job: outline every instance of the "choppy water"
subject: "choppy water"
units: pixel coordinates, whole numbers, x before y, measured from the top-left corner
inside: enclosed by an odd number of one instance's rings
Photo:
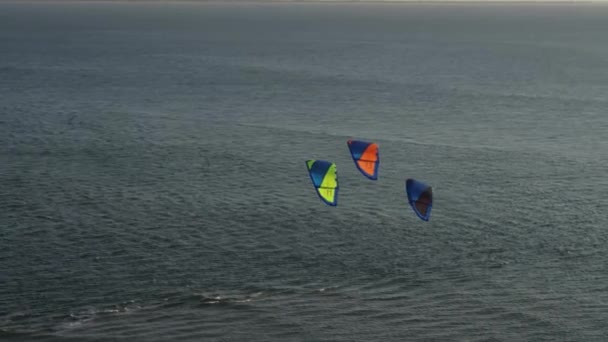
[[[608,180],[608,5],[242,4],[111,4],[1,3],[0,10],[0,332],[1,340],[250,341],[602,341],[608,340]],[[340,204],[334,209],[322,204],[312,190],[304,162],[308,157],[336,161],[341,184]],[[357,172],[347,152],[347,138],[371,139],[380,143],[382,162],[379,181],[370,182]],[[419,221],[407,206],[403,186],[406,177],[422,179],[434,186],[435,204],[430,223]]]

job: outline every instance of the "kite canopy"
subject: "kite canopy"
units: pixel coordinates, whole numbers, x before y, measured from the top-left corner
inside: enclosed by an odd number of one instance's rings
[[[353,140],[348,140],[347,143],[352,157],[356,166],[361,173],[371,180],[377,180],[378,177],[379,161],[378,144],[363,141]]]
[[[323,202],[331,206],[336,206],[337,204],[339,186],[338,185],[336,164],[327,161],[319,160],[308,160],[306,162],[310,177],[317,193]]]
[[[406,191],[409,203],[419,218],[425,221],[428,221],[430,217],[432,206],[432,187],[429,186],[419,181],[412,179],[406,179]]]

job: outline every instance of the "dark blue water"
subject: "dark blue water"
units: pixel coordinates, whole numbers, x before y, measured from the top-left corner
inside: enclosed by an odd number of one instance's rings
[[[2,340],[161,341],[605,341],[608,337],[608,179],[608,5],[345,4],[47,3],[0,3],[0,336]],[[313,158],[337,162],[341,192],[338,208],[325,207],[314,193],[303,161]],[[345,144],[350,137],[378,141],[382,160],[379,181],[371,182],[356,171]],[[436,201],[430,223],[419,221],[406,203],[403,181],[410,176],[432,184]]]

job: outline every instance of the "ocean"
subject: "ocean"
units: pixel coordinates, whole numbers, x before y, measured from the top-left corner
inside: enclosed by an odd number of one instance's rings
[[[0,2],[0,340],[12,341],[607,341],[608,335],[608,6],[599,4],[245,3],[12,2]],[[304,161],[308,159],[323,159],[337,163],[340,194],[338,207],[328,207],[315,195]],[[371,182],[357,171],[348,151],[347,139],[374,141],[380,145],[380,179]],[[433,187],[434,201],[430,222],[419,221],[407,203],[404,187],[406,178],[420,179]]]

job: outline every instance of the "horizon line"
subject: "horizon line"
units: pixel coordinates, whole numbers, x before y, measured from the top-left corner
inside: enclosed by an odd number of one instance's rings
[[[574,5],[579,4],[608,4],[608,0],[0,0],[0,3],[102,3],[106,2],[113,3],[211,3],[215,4],[246,3],[312,3],[320,4],[325,3],[329,4],[333,3],[372,4],[390,3],[399,4],[570,4]]]

